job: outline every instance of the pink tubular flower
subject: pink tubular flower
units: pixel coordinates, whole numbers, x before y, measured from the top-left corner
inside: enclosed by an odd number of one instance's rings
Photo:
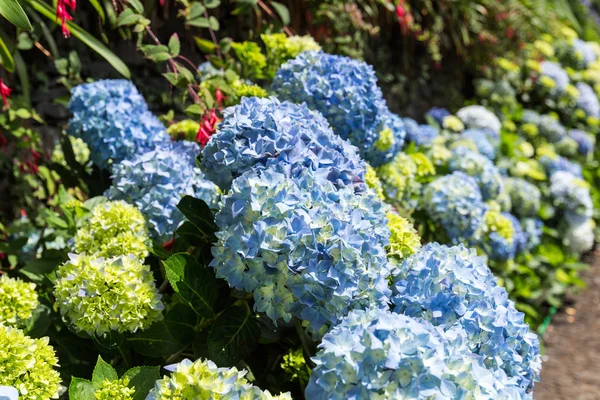
[[[6,85],[5,84],[2,78],[0,78],[0,95],[2,98],[5,107],[8,108],[9,106],[8,101],[8,97],[10,97],[10,94],[12,90]]]
[[[65,38],[70,36],[70,31],[67,24],[67,21],[70,21],[74,18],[68,13],[70,12],[66,9],[70,9],[71,13],[75,11],[76,5],[76,0],[58,0],[56,8],[56,19],[61,21],[62,27],[62,32]]]
[[[199,130],[196,137],[197,143],[198,141],[203,148],[208,141],[211,135],[216,132],[216,124],[221,121],[216,114],[215,109],[212,109],[209,115],[205,115],[202,122],[201,122]]]
[[[216,100],[219,106],[221,107],[223,106],[223,102],[226,98],[222,93],[220,89],[221,88],[217,88],[215,94]]]

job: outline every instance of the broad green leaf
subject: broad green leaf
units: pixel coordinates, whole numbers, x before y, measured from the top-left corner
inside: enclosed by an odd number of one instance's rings
[[[216,17],[212,16],[210,16],[209,21],[209,28],[215,31],[217,31],[220,29],[220,25],[219,21]]]
[[[138,333],[127,339],[133,344],[135,351],[143,355],[151,357],[167,357],[180,351],[192,342],[195,333],[194,329],[196,325],[198,318],[197,314],[189,307],[183,304],[176,304],[166,315],[164,319],[155,323],[147,329]]]
[[[184,196],[177,206],[177,207],[192,224],[193,224],[211,240],[214,239],[214,234],[218,229],[214,222],[214,217],[211,210],[203,200],[188,196]]]
[[[129,379],[128,387],[135,388],[135,393],[133,396],[133,400],[145,400],[149,392],[153,387],[155,383],[160,377],[159,367],[157,366],[149,367],[151,366],[142,366],[140,367],[135,367],[127,371],[123,376]]]
[[[26,30],[31,30],[32,27],[27,16],[25,12],[17,0],[0,0],[0,15],[4,16],[8,21],[19,28]]]
[[[68,392],[69,392],[69,400],[89,400],[95,398],[94,394],[95,390],[93,384],[88,380],[76,377],[72,377]]]
[[[67,22],[67,23],[72,35],[78,39],[97,53],[107,61],[118,72],[126,78],[130,78],[131,74],[128,68],[119,57],[118,57],[97,39],[77,25],[70,21]],[[37,11],[57,24],[60,24],[60,21],[56,19],[54,9],[47,4],[39,0],[24,0],[27,2]]]
[[[199,315],[206,318],[210,318],[214,316],[214,312],[213,308],[217,298],[216,281],[211,271],[198,263],[194,257],[186,253],[180,253],[172,256],[163,262],[168,280],[173,288],[190,307]]]
[[[287,7],[279,2],[271,1],[270,5],[271,4],[282,20],[282,21],[284,25],[289,25],[290,23],[290,13]]]
[[[179,37],[177,33],[174,33],[170,38],[168,44],[168,48],[171,55],[175,57],[179,55],[181,46],[180,47],[180,42]]]
[[[200,2],[194,2],[189,8],[187,13],[186,16],[186,20],[192,20],[202,16],[206,9]]]
[[[208,40],[195,36],[194,38],[197,45],[200,50],[206,53],[212,53],[215,51],[216,47],[214,43],[212,41]]]
[[[98,14],[102,22],[103,24],[105,20],[105,13],[103,8],[99,2],[98,0],[89,0],[89,1],[94,8]]]
[[[15,66],[13,57],[7,46],[0,36],[0,64],[9,72],[13,72]]]
[[[144,11],[144,7],[142,3],[138,0],[127,0],[127,3],[131,5],[135,10],[138,13],[142,14]]]
[[[210,27],[210,23],[208,18],[202,17],[196,17],[198,18],[191,19],[186,22],[187,25],[189,25],[202,28],[206,28]]]
[[[257,345],[260,337],[260,330],[253,314],[246,303],[239,305],[233,305],[225,309],[215,322],[208,338],[208,350],[210,355],[210,359],[220,366],[231,366],[235,365],[253,351]]]
[[[102,383],[106,380],[112,381],[118,379],[118,375],[115,369],[110,365],[103,360],[101,356],[98,356],[98,359],[92,375],[92,383],[94,388],[98,390],[102,387]]]
[[[221,4],[220,0],[204,0],[204,4],[206,7],[207,8],[212,9],[217,7]]]

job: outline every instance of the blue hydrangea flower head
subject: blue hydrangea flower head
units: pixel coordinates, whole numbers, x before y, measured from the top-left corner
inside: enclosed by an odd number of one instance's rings
[[[551,142],[557,142],[566,136],[567,132],[566,128],[562,125],[558,119],[550,115],[545,114],[540,116],[538,127],[539,131],[539,134],[547,138]]]
[[[422,205],[431,219],[442,226],[450,240],[457,243],[472,237],[482,222],[485,208],[477,182],[474,178],[460,171],[456,171],[451,174],[438,178],[427,185],[424,191]]]
[[[593,249],[595,242],[595,236],[594,232],[595,224],[592,218],[578,220],[574,223],[567,226],[563,242],[571,252],[580,255]]]
[[[533,110],[528,109],[524,109],[521,118],[521,122],[524,123],[529,123],[533,124],[537,126],[540,122],[540,117],[541,117],[539,113]]]
[[[554,205],[564,210],[572,220],[585,219],[591,218],[593,213],[593,204],[588,183],[584,180],[566,171],[557,171],[550,176],[550,191]]]
[[[587,156],[592,153],[595,145],[595,138],[589,134],[581,130],[577,129],[572,129],[568,131],[569,137],[576,141],[578,146],[578,153],[583,156]]]
[[[511,214],[506,212],[501,214],[510,221],[512,225],[514,233],[512,240],[514,244],[515,254],[519,254],[527,249],[527,237],[524,232],[520,222],[518,218]]]
[[[376,127],[380,110],[385,105],[373,68],[366,63],[343,56],[331,55],[323,52],[307,51],[282,65],[274,78],[271,89],[280,99],[300,103],[305,102],[310,109],[321,112],[331,125],[335,133],[349,141],[363,151],[370,149],[378,138]]]
[[[335,182],[337,186],[356,185],[357,191],[364,190],[365,163],[358,156],[356,148],[333,133],[327,122],[320,113],[309,110],[307,106],[286,102],[281,102],[275,98],[253,98],[243,98],[239,105],[225,109],[223,120],[216,134],[212,136],[202,152],[201,168],[207,177],[225,191],[229,188],[233,180],[255,165],[262,165],[284,163],[306,167],[319,172],[319,176],[324,180]]]
[[[439,136],[439,131],[433,127],[428,125],[420,125],[414,120],[410,118],[404,118],[403,121],[405,125],[406,133],[406,140],[410,142],[414,142],[418,146],[425,146],[430,144],[433,140]]]
[[[502,126],[501,122],[495,114],[491,111],[482,106],[476,105],[473,105],[464,107],[457,112],[457,116],[464,124],[467,128],[474,129],[489,129],[496,134],[499,134]]]
[[[524,321],[524,315],[516,310],[505,289],[499,286],[482,257],[477,256],[475,250],[466,248],[462,245],[450,247],[430,242],[417,253],[407,258],[395,270],[392,284],[394,311],[401,314],[427,320],[446,331],[458,325],[466,331],[470,350],[483,357],[485,365],[491,369],[503,369],[510,379],[515,379],[521,389],[530,393],[534,382],[538,380],[541,366],[539,351],[539,342],[537,336],[529,331],[529,327]]]
[[[359,310],[353,311],[329,332],[325,335],[313,360],[316,364],[305,392],[306,398],[318,400],[367,399],[455,399],[473,396],[480,398],[506,398],[505,387],[513,393],[520,391],[501,370],[488,370],[483,364],[481,358],[472,354],[466,344],[468,335],[459,327],[445,333],[437,329],[426,321],[392,313],[385,310],[372,309],[367,311]]]
[[[577,106],[585,112],[589,116],[596,117],[596,118],[600,117],[600,103],[596,94],[593,88],[587,84],[583,82],[578,82],[576,86],[579,92],[579,96],[577,99]]]
[[[68,106],[73,115],[69,123],[68,134],[81,139],[90,147],[90,158],[98,167],[107,168],[112,163],[118,162],[155,147],[159,144],[170,140],[162,123],[150,112],[144,99],[131,82],[126,80],[103,80],[79,85],[72,89],[72,95]]]
[[[539,160],[539,161],[544,167],[548,175],[552,175],[557,172],[562,171],[568,172],[578,177],[582,177],[583,175],[582,169],[581,165],[566,158],[561,156],[556,156],[552,157],[547,155],[543,155]]]
[[[364,152],[366,160],[374,167],[377,167],[391,161],[401,150],[404,144],[406,134],[406,130],[402,119],[388,110],[387,107],[383,107],[379,115],[379,122],[376,128],[377,135],[377,139],[371,148]]]
[[[188,195],[200,198],[213,208],[216,207],[218,196],[217,187],[211,182],[206,180],[196,165],[196,156],[200,153],[200,148],[196,143],[184,141],[168,142],[151,151],[139,154],[131,159],[122,161],[113,166],[113,184],[105,194],[111,200],[123,200],[136,206],[146,218],[151,236],[158,240],[168,240],[184,218],[183,214],[176,207],[183,196]]]
[[[576,51],[580,53],[582,57],[584,67],[588,68],[587,67],[597,59],[597,55],[593,48],[586,42],[580,39],[575,39],[573,42],[573,46],[576,50]]]
[[[508,178],[504,178],[504,186],[507,193],[510,198],[512,213],[520,217],[532,217],[536,215],[541,205],[541,192],[537,186],[521,178],[506,177]]]
[[[498,138],[496,134],[490,130],[478,129],[467,129],[460,134],[462,138],[471,140],[477,148],[480,154],[484,155],[487,159],[494,160],[496,157],[496,153],[499,142]]]
[[[543,223],[540,219],[534,218],[525,218],[521,220],[521,224],[523,232],[526,238],[526,250],[532,250],[538,246],[541,242],[543,231]]]
[[[555,82],[557,87],[560,92],[565,92],[570,82],[570,79],[567,72],[557,63],[550,61],[542,61],[540,64],[541,74],[550,78]]]
[[[452,155],[449,161],[449,171],[461,171],[474,178],[479,186],[483,200],[491,200],[497,198],[503,187],[502,177],[498,169],[491,160],[476,152],[463,146],[460,146],[452,151]]]
[[[451,113],[445,108],[436,107],[434,106],[428,111],[427,111],[426,115],[430,117],[435,121],[437,122],[439,126],[442,126],[444,118],[451,115]]]
[[[310,169],[292,169],[290,165],[276,164],[267,167],[257,165],[234,180],[230,191],[222,200],[221,208],[216,217],[218,241],[213,245],[212,251],[214,258],[210,265],[216,270],[216,276],[225,279],[231,287],[253,293],[256,311],[265,313],[275,322],[281,319],[288,322],[294,315],[309,324],[309,331],[317,335],[353,308],[374,304],[381,306],[389,295],[386,279],[388,273],[385,248],[389,243],[390,232],[387,223],[386,211],[388,207],[371,191],[357,196],[350,187],[337,188],[330,182],[315,184],[316,178]]]

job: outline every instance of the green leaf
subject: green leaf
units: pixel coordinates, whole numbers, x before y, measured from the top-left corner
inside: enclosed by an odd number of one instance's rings
[[[214,316],[214,312],[213,308],[217,298],[216,281],[211,271],[198,263],[194,257],[186,253],[180,253],[172,256],[163,262],[168,280],[173,288],[190,307],[199,315],[206,318],[210,318]]]
[[[118,375],[115,369],[110,365],[103,360],[101,356],[98,356],[98,359],[92,375],[92,381],[93,387],[97,390],[102,387],[102,383],[106,380],[112,381],[118,379]]]
[[[151,357],[167,357],[182,350],[192,342],[195,333],[194,329],[196,325],[198,318],[197,314],[190,308],[187,305],[179,303],[174,306],[166,315],[164,319],[155,323],[147,329],[127,339],[128,341],[132,342],[135,351],[143,355]]]
[[[127,0],[127,3],[131,5],[135,10],[136,12],[140,14],[144,13],[144,7],[142,3],[138,0]]]
[[[159,366],[142,366],[140,367],[135,367],[127,371],[123,376],[129,379],[128,387],[135,388],[135,393],[133,396],[133,400],[145,400],[149,392],[153,387],[156,381],[160,379]]]
[[[204,0],[204,6],[206,6],[206,8],[211,9],[218,7],[221,3],[220,0]]]
[[[195,36],[194,38],[196,43],[198,47],[202,52],[209,53],[214,53],[216,49],[215,45],[212,41],[208,40]]]
[[[198,18],[191,19],[186,22],[187,25],[203,28],[207,28],[210,27],[210,23],[208,18],[203,17],[196,17]]]
[[[134,10],[130,9],[131,8],[127,8],[122,12],[120,13],[117,19],[117,26],[124,26],[133,25],[135,24],[143,18],[144,17],[140,15],[135,13]]]
[[[115,68],[115,70],[128,79],[132,76],[128,68],[119,57],[118,57],[97,39],[77,25],[68,20],[67,24],[73,36],[78,39],[102,57]],[[60,26],[60,21],[56,19],[54,9],[47,4],[42,2],[39,0],[24,0],[27,2],[37,11]]]
[[[280,17],[284,25],[289,25],[290,23],[290,13],[287,7],[284,5],[280,3],[273,1],[272,0],[270,4],[271,4]]]
[[[17,0],[2,0],[0,3],[0,15],[4,16],[11,23],[19,28],[26,30],[32,30],[32,27],[27,16],[25,12]]]
[[[210,16],[209,21],[209,28],[215,31],[218,31],[220,28],[220,24],[217,18],[213,16]]]
[[[206,9],[200,2],[194,2],[189,8],[187,13],[186,16],[186,20],[192,20],[202,16]]]
[[[172,58],[172,56],[168,53],[158,53],[156,54],[148,55],[147,58],[155,62],[161,62],[166,61]]]
[[[180,52],[180,47],[181,49],[179,37],[177,33],[174,33],[170,38],[168,43],[168,47],[170,54],[174,57],[178,56]]]
[[[257,345],[260,337],[260,330],[253,314],[247,304],[245,303],[239,305],[233,305],[224,310],[215,322],[208,338],[208,350],[210,355],[210,359],[220,366],[233,366],[252,352]]]
[[[13,72],[14,70],[14,60],[12,55],[4,41],[0,37],[0,64],[9,72]]]
[[[69,392],[69,400],[88,400],[96,398],[94,395],[95,391],[94,387],[90,381],[88,380],[76,377],[72,377],[68,392]]]
[[[214,217],[211,210],[203,200],[188,196],[184,196],[177,206],[177,207],[191,223],[195,225],[200,231],[204,233],[206,237],[211,239],[215,238],[214,234],[218,229],[214,222]]]
[[[99,2],[98,0],[89,0],[89,1],[94,8],[98,14],[102,22],[103,24],[105,20],[105,13],[103,8]]]

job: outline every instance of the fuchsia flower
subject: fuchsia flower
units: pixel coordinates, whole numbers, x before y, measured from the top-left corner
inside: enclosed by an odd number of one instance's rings
[[[203,121],[201,122],[199,131],[198,131],[196,139],[201,146],[204,147],[208,141],[211,135],[216,132],[216,124],[221,120],[217,117],[215,109],[212,109],[209,115],[205,115]]]
[[[5,84],[2,78],[0,78],[0,94],[4,103],[4,105],[7,109],[9,107],[8,100],[7,100],[12,90]]]
[[[221,107],[223,106],[223,102],[226,98],[222,93],[220,89],[221,88],[217,88],[215,93],[217,104]]]
[[[68,9],[72,12],[74,12],[76,7],[76,0],[58,0],[56,8],[56,19],[61,21],[62,25],[62,32],[65,37],[70,37],[70,31],[68,27],[67,22],[73,20],[73,18],[69,13]]]

